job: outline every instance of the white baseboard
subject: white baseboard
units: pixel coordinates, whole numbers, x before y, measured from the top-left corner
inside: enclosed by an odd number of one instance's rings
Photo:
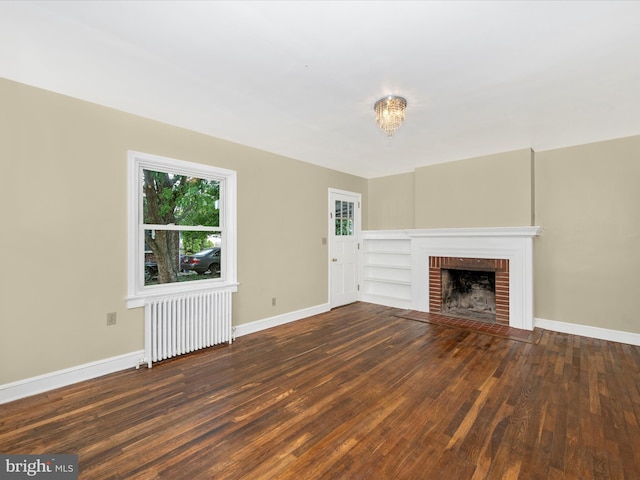
[[[0,404],[4,403],[72,384],[129,368],[137,367],[144,356],[144,350],[137,351],[88,363],[6,384],[0,386]]]
[[[326,312],[330,310],[330,305],[327,303],[279,315],[252,322],[239,325],[234,327],[235,337],[237,337],[249,334],[302,319],[307,317]]]
[[[633,345],[640,346],[640,334],[584,325],[563,322],[538,318],[534,318],[535,326],[544,329],[559,332],[605,340]]]

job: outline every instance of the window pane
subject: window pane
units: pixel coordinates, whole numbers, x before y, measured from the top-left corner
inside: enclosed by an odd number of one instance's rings
[[[143,223],[160,225],[207,226],[220,227],[219,214],[220,181],[210,180],[200,178],[148,170],[143,170]]]
[[[221,276],[222,255],[220,234],[213,234],[209,232],[194,231],[156,230],[147,229],[145,233],[145,286],[151,285],[217,278]]]
[[[345,231],[344,235],[353,235],[353,220],[351,219],[347,219],[349,220],[345,220],[346,224]]]
[[[335,235],[338,236],[353,235],[353,221],[349,219],[335,219]]]
[[[342,206],[341,208],[342,203],[340,200],[336,200],[335,203],[335,217],[336,219],[340,219],[341,218]]]
[[[342,205],[342,218],[349,218],[349,203],[352,203],[350,202],[343,202]]]

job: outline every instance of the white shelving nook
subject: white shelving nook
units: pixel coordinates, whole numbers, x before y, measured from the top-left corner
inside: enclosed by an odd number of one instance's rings
[[[411,240],[405,232],[395,231],[365,231],[362,236],[363,242],[363,287],[362,301],[400,308],[412,308],[412,255]]]

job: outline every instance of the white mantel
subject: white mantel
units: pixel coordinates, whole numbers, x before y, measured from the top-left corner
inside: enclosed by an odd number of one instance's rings
[[[407,236],[412,238],[425,237],[522,237],[531,238],[535,236],[540,235],[542,231],[542,227],[538,226],[525,226],[523,227],[488,227],[466,228],[444,228],[404,230]]]
[[[404,230],[407,237],[411,239],[412,287],[412,299],[413,309],[425,312],[429,312],[429,280],[428,269],[430,256],[447,257],[509,259],[509,291],[510,295],[509,312],[510,326],[531,331],[534,327],[533,306],[533,237],[541,234],[542,228],[537,226],[521,227],[460,228]]]

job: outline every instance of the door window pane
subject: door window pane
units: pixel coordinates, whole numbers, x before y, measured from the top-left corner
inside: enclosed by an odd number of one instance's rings
[[[336,200],[335,205],[335,236],[348,236],[353,235],[354,205],[354,202],[351,202]]]

